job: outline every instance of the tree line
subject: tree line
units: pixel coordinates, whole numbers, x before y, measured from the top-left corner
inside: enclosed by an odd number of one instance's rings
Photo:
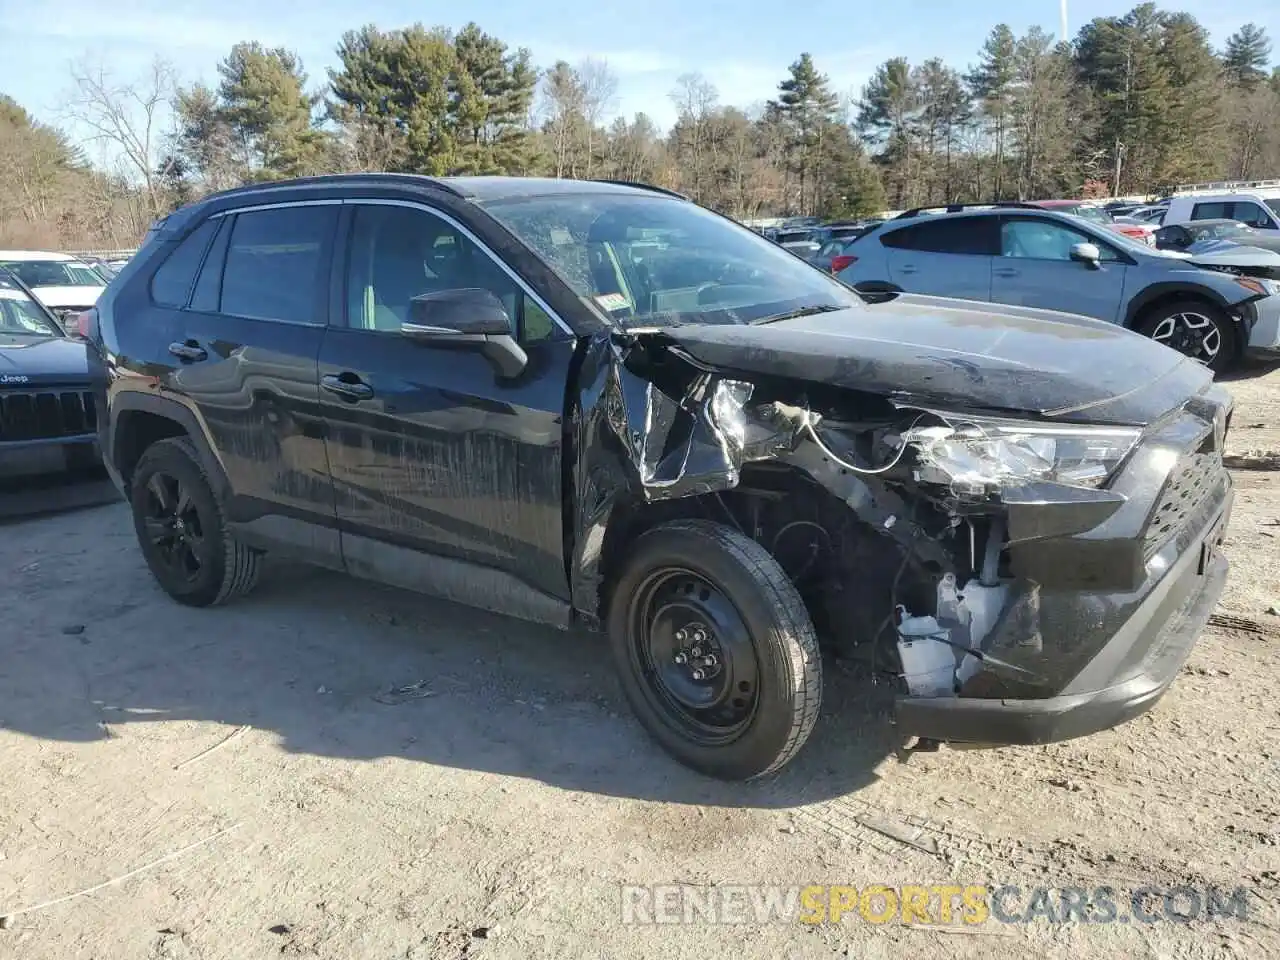
[[[680,76],[670,94],[677,119],[665,132],[647,114],[616,115],[618,79],[603,60],[536,66],[529,49],[513,48],[473,23],[457,31],[418,25],[388,31],[369,25],[341,36],[336,65],[317,86],[293,50],[237,43],[217,67],[217,83],[178,84],[171,66],[159,60],[148,74],[125,84],[83,62],[73,67],[63,129],[41,123],[0,94],[0,167],[15,174],[0,181],[0,243],[55,246],[132,245],[154,217],[207,193],[248,182],[331,172],[368,170],[442,174],[521,174],[644,181],[677,190],[732,216],[817,215],[834,219],[930,203],[1159,193],[1178,183],[1211,179],[1280,177],[1280,67],[1271,68],[1272,43],[1262,28],[1246,23],[1218,51],[1194,16],[1143,3],[1123,16],[1095,18],[1064,42],[1035,27],[1018,37],[1006,24],[994,27],[972,63],[962,67],[934,58],[913,64],[898,56],[878,65],[862,90],[840,93],[809,54],[801,54],[782,76],[774,98],[762,104],[732,105],[697,71]],[[89,164],[91,146],[111,163]]]

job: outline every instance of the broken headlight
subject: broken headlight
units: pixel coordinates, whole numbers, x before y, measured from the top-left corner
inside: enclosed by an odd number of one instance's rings
[[[1085,487],[1098,487],[1110,478],[1140,437],[1140,429],[1041,424],[1015,420],[959,417],[938,413],[943,425],[910,428],[903,437],[916,453],[916,475],[920,481],[948,486],[956,496],[980,496],[1003,488],[1041,481],[1047,481]]]

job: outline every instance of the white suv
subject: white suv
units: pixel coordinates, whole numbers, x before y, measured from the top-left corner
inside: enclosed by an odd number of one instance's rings
[[[1227,219],[1245,223],[1255,228],[1280,231],[1280,179],[1271,181],[1229,182],[1195,185],[1180,189],[1170,200],[1168,210],[1163,220],[1164,225],[1179,224],[1197,220]]]

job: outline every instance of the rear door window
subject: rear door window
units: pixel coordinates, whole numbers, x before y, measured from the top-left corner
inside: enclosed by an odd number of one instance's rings
[[[153,275],[151,282],[151,294],[153,302],[157,305],[179,309],[186,306],[190,292],[210,240],[220,221],[211,219],[204,222],[176,246]]]
[[[940,217],[936,221],[920,223],[885,234],[880,238],[885,247],[924,252],[982,256],[995,256],[998,251],[997,217]]]
[[[258,210],[237,214],[230,234],[222,279],[219,312],[244,318],[315,324],[324,322],[321,305],[322,275],[327,271],[329,250],[339,208],[335,205],[312,205]]]

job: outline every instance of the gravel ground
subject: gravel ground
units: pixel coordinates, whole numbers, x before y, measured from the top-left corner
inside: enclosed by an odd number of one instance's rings
[[[1145,717],[1089,739],[1043,747],[917,754],[905,765],[894,758],[879,705],[853,699],[853,681],[832,669],[822,718],[807,750],[775,780],[742,786],[709,782],[668,761],[631,720],[599,638],[550,631],[308,569],[275,567],[252,597],[219,610],[188,610],[165,599],[144,569],[123,504],[0,525],[0,575],[4,582],[0,672],[0,914],[15,914],[0,935],[0,958],[321,958],[750,957],[1259,957],[1280,955],[1280,736],[1275,684],[1280,666],[1280,371],[1252,369],[1232,379],[1237,506],[1226,547],[1234,571],[1220,610],[1169,694]],[[622,885],[1016,884],[1022,887],[1193,887],[1248,888],[1247,919],[1202,916],[1187,922],[872,925],[852,913],[843,923],[623,924]],[[374,698],[389,689],[417,683],[421,696],[390,704]],[[19,912],[131,873],[117,884],[28,913]]]

